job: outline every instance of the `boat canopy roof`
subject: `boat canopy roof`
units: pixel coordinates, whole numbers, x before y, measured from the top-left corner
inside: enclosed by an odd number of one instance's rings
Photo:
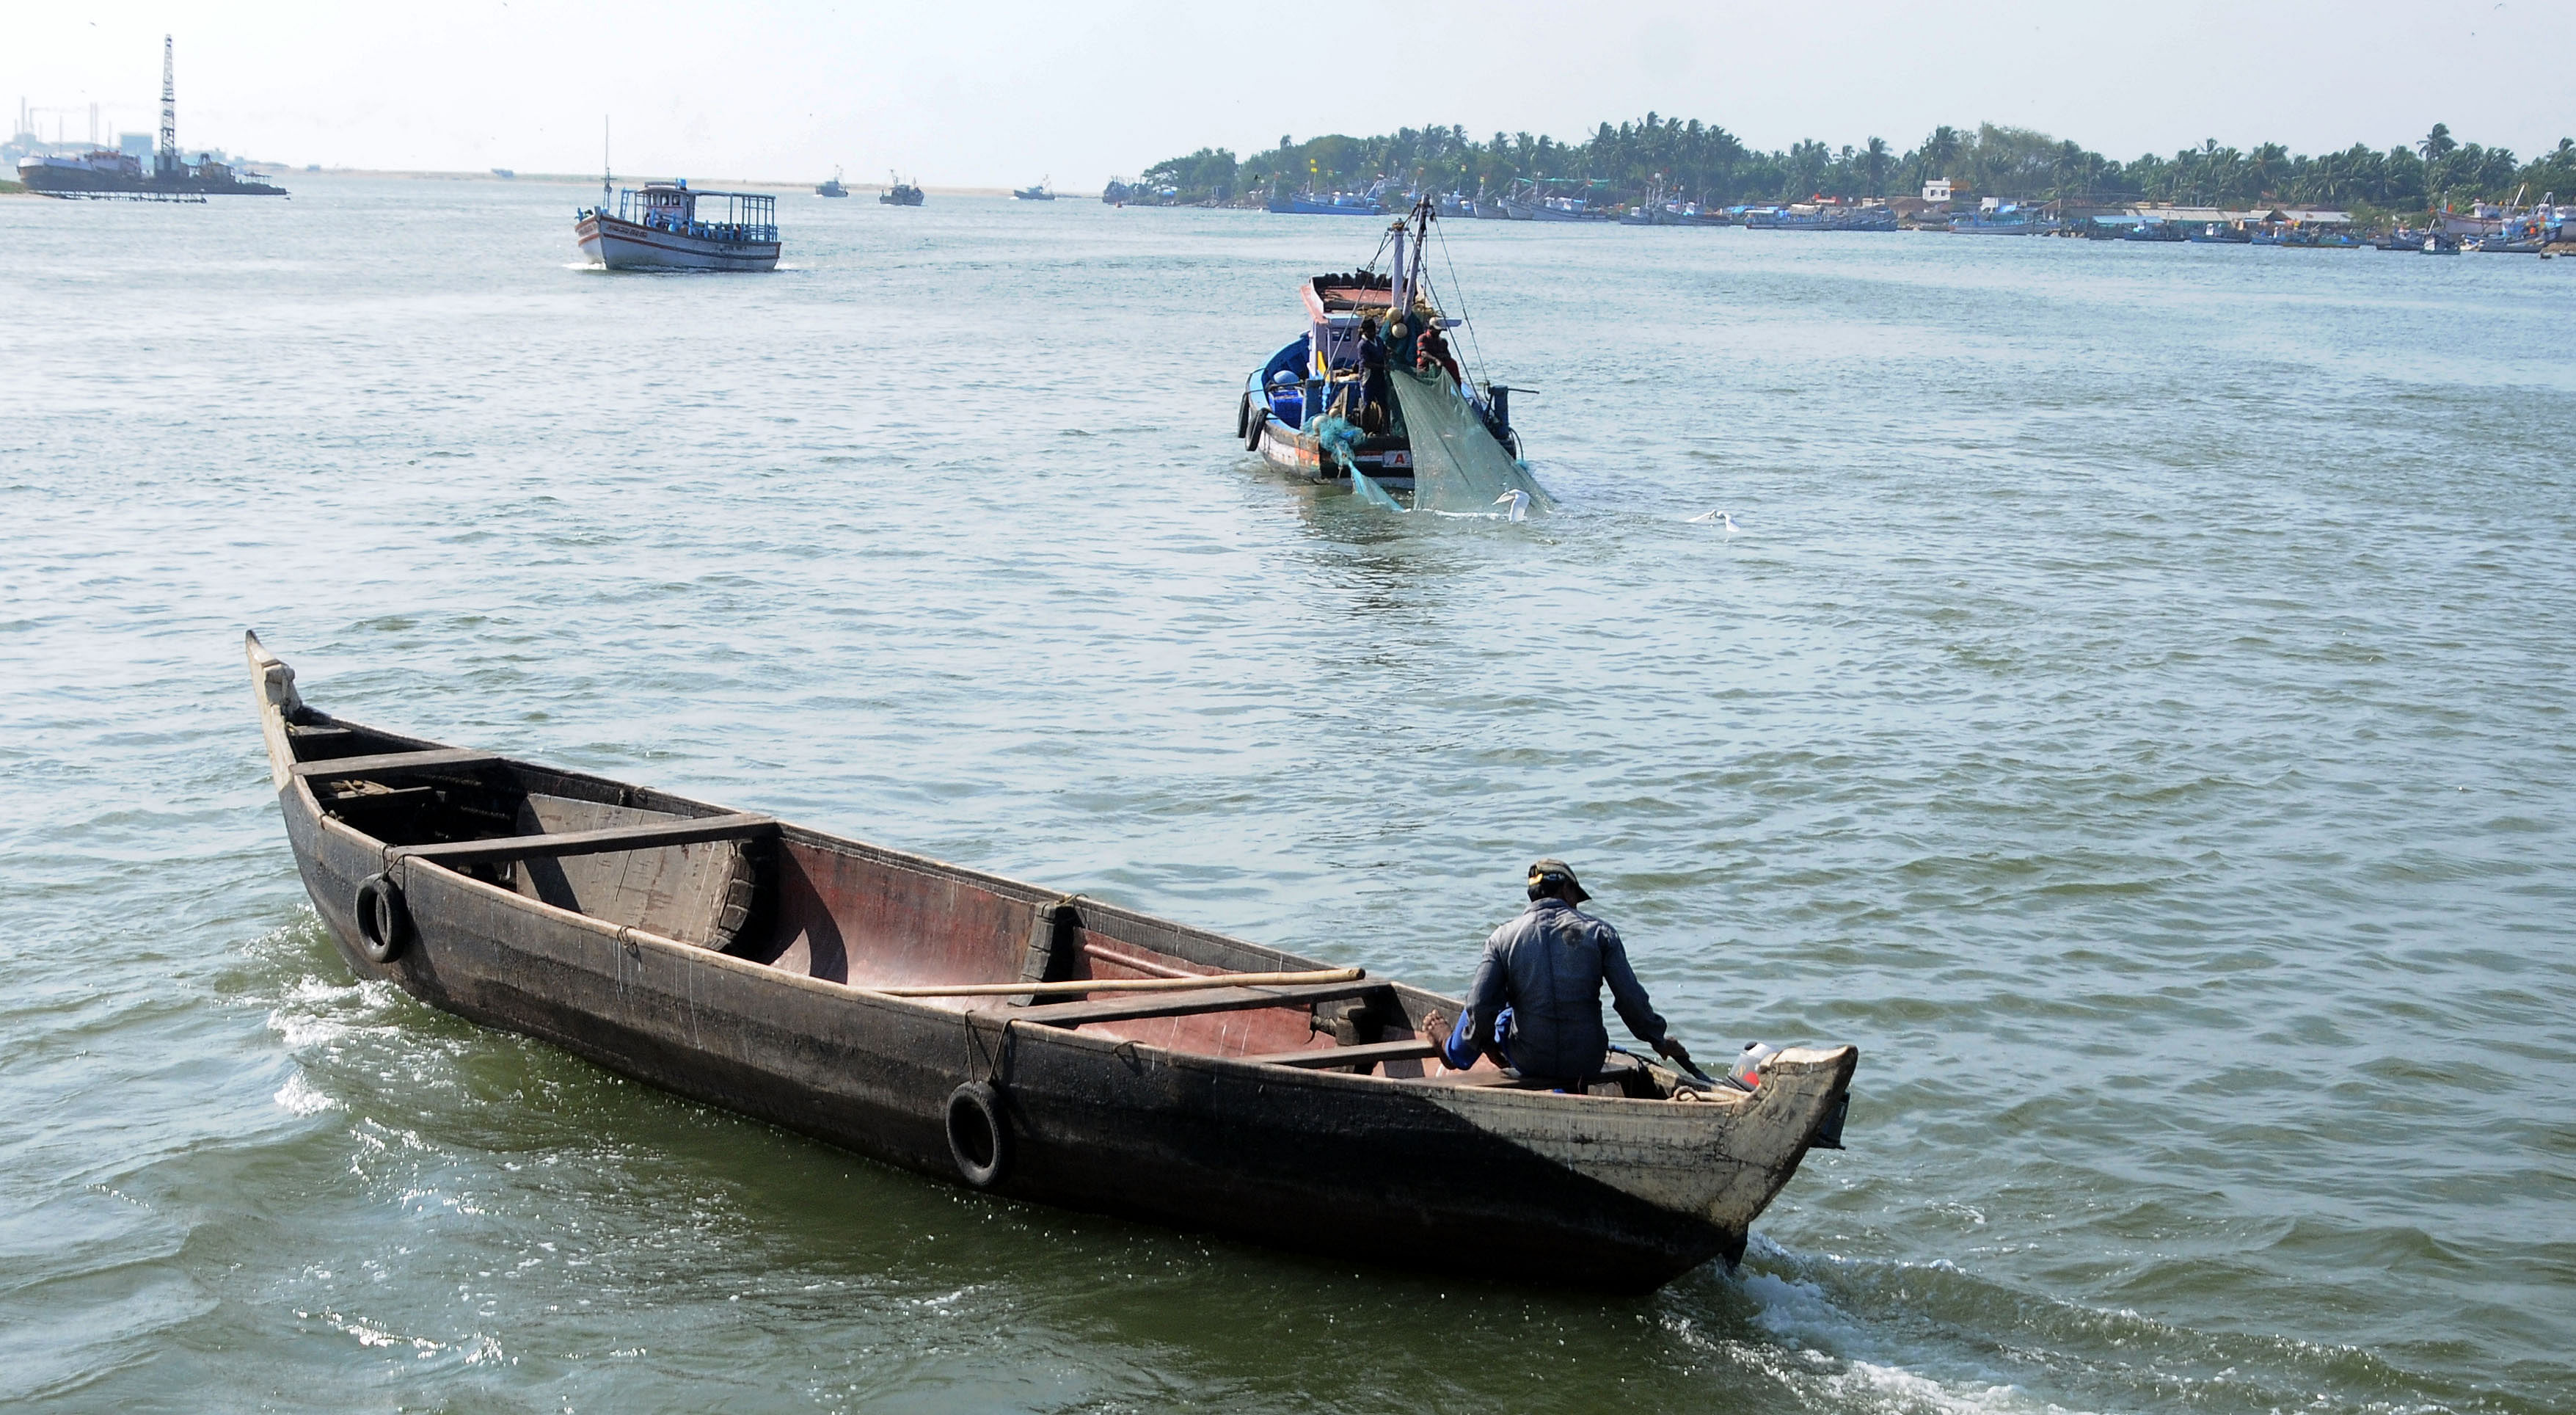
[[[775,201],[775,194],[690,187],[685,179],[675,179],[671,181],[649,181],[639,190],[652,194],[685,194],[696,197],[719,197],[746,200]]]
[[[1393,306],[1392,276],[1363,271],[1320,275],[1313,278],[1302,292],[1311,317],[1320,321],[1333,314],[1386,310]]]

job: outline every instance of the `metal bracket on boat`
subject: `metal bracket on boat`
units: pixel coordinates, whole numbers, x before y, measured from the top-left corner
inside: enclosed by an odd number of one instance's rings
[[[973,1075],[978,1058],[983,1062],[984,1082],[998,1091],[1009,1083],[1009,1062],[1015,1054],[1016,1041],[1012,1029],[1021,1019],[1014,1017],[1004,1019],[998,1040],[990,1052],[986,1052],[972,1012],[963,1013],[970,1047],[967,1070],[969,1075]]]

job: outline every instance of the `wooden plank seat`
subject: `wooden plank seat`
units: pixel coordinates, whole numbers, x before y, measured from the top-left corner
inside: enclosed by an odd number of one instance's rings
[[[749,838],[768,834],[778,829],[776,818],[755,814],[727,814],[583,831],[491,838],[397,847],[388,852],[387,859],[417,859],[448,866],[501,860],[593,854]]]
[[[356,756],[295,764],[292,768],[293,776],[316,781],[362,776],[390,775],[430,769],[467,769],[502,764],[504,759],[496,754],[466,749],[438,749]]]
[[[1439,1075],[1422,1078],[1421,1084],[1445,1086],[1550,1091],[1557,1089],[1556,1083],[1547,1079],[1523,1077],[1498,1070],[1480,1068],[1470,1071],[1449,1071]],[[1604,1087],[1617,1087],[1625,1091],[1633,1078],[1645,1078],[1648,1074],[1642,1065],[1633,1060],[1605,1066],[1588,1080],[1584,1089],[1592,1094],[1605,1094]]]
[[[1438,1044],[1422,1039],[1408,1039],[1399,1041],[1352,1045],[1245,1056],[1236,1059],[1250,1063],[1316,1069],[1356,1065],[1366,1070],[1387,1061],[1431,1058],[1439,1054]]]
[[[1010,1018],[1069,1028],[1092,1023],[1121,1022],[1270,1007],[1305,1006],[1366,996],[1389,989],[1392,985],[1382,980],[1359,979],[1346,982],[1243,988],[1215,987],[1086,1002],[1042,1005],[1008,1009]]]

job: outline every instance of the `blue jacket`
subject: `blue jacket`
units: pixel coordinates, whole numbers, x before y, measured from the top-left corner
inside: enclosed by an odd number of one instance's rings
[[[1551,896],[1531,902],[1527,910],[1492,933],[1442,1058],[1453,1069],[1468,1066],[1490,1045],[1498,1041],[1505,1056],[1523,1076],[1570,1081],[1588,1080],[1602,1069],[1609,1044],[1600,1009],[1600,988],[1607,981],[1619,1016],[1636,1036],[1651,1045],[1663,1041],[1667,1029],[1633,972],[1616,929]]]

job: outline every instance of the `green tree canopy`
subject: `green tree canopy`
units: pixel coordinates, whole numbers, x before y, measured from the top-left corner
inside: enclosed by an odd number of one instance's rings
[[[2532,164],[2518,164],[2511,150],[2461,142],[2439,123],[2420,142],[2379,151],[2364,144],[2311,157],[2270,141],[2239,149],[2212,137],[2167,156],[2149,153],[2124,163],[2043,132],[1985,122],[1968,129],[1943,125],[1905,152],[1874,136],[1857,146],[1807,137],[1778,152],[1756,151],[1720,125],[1648,112],[1636,120],[1599,124],[1577,143],[1519,131],[1472,139],[1461,126],[1433,124],[1367,137],[1332,134],[1292,140],[1237,161],[1228,150],[1207,148],[1147,168],[1146,190],[1175,189],[1179,201],[1250,199],[1275,190],[1355,191],[1383,181],[1398,190],[1499,195],[1517,181],[1575,179],[1603,184],[1621,200],[1638,200],[1657,183],[1672,196],[1718,205],[1828,197],[1903,195],[1929,180],[1947,178],[1960,193],[2020,200],[2099,202],[2158,200],[2200,205],[2316,204],[2398,211],[2510,198],[2520,187],[2576,197],[2576,140],[2567,140]]]

